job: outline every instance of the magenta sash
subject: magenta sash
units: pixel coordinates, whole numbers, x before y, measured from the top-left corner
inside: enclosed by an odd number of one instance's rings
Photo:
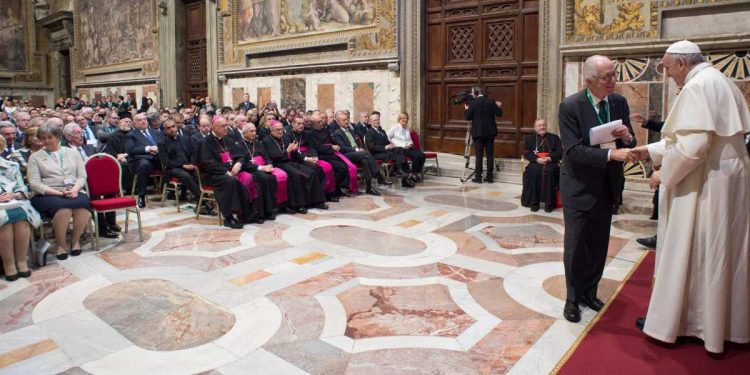
[[[324,160],[318,160],[318,164],[322,169],[325,175],[325,182],[324,191],[327,193],[332,193],[336,188],[336,183],[332,165]],[[300,146],[299,151],[305,154],[308,150],[308,146]]]
[[[358,188],[358,170],[356,166],[347,158],[342,154],[336,150],[335,155],[338,157],[347,165],[349,174],[349,182],[350,180],[349,188],[350,193],[357,193],[359,189]]]
[[[287,183],[287,174],[282,170],[278,168],[274,167],[272,173],[277,181],[277,186],[276,195],[277,204],[282,204],[288,200]],[[253,157],[254,162],[259,165],[267,165],[263,157],[259,155]]]
[[[250,173],[244,171],[240,171],[237,175],[238,180],[242,183],[246,190],[248,194],[250,201],[254,201],[259,195],[257,188]]]

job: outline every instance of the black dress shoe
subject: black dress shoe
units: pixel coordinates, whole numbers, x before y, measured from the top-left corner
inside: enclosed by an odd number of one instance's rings
[[[332,202],[339,202],[339,198],[336,196],[329,196],[325,199],[327,199],[327,201]]]
[[[404,187],[409,188],[413,188],[415,187],[415,183],[409,179],[405,177],[401,179],[401,186]]]
[[[581,319],[579,307],[577,303],[570,301],[566,301],[563,314],[565,319],[571,322],[575,323],[580,322]]]
[[[539,209],[539,205],[537,204],[533,204],[530,206],[530,210],[533,212],[537,212]]]
[[[486,183],[494,183],[494,179],[492,178],[485,178],[483,181]]]
[[[267,220],[275,220],[276,218],[276,213],[274,212],[270,212],[272,213],[267,214],[265,218]]]
[[[646,319],[645,317],[640,317],[639,319],[638,317],[635,323],[637,328],[642,331],[643,330],[645,325]]]
[[[260,217],[255,217],[250,219],[249,219],[246,221],[244,221],[248,224],[262,224],[266,221],[262,218]]]
[[[389,181],[382,177],[381,177],[377,179],[379,185],[383,185],[387,186],[388,185],[392,185],[393,182],[391,181]]]
[[[228,217],[230,218],[226,218],[224,222],[224,226],[234,229],[241,229],[244,227],[243,226],[238,220],[233,217]]]
[[[71,249],[70,254],[72,256],[79,256],[82,252],[82,250],[80,249],[74,249],[76,250]]]
[[[636,242],[643,246],[651,249],[655,249],[657,244],[657,237],[656,235],[651,237],[643,238],[636,239]]]
[[[139,196],[137,200],[138,207],[141,208],[145,208],[146,206],[146,201],[145,196]]]
[[[471,181],[475,183],[481,184],[483,182],[481,177],[476,177],[471,180]]]
[[[588,307],[592,310],[597,312],[601,310],[601,309],[604,305],[604,302],[597,298],[596,297],[592,298],[585,297],[581,299],[581,304],[582,304]]]
[[[116,224],[112,224],[108,227],[111,231],[119,233],[122,230],[120,226]]]
[[[545,206],[544,211],[548,213],[552,212],[554,210],[554,206],[550,204],[545,204]]]
[[[334,193],[339,197],[351,197],[351,194],[343,191],[339,189],[339,191]]]
[[[66,253],[56,254],[56,258],[59,260],[66,260],[68,257],[67,251]]]
[[[20,277],[18,272],[17,274],[9,275],[5,275],[5,280],[9,282],[11,282],[15,281]]]
[[[100,237],[109,238],[118,238],[118,233],[112,230],[110,230],[112,229],[108,227],[106,228],[100,228],[98,232]]]
[[[304,207],[298,207],[294,208],[294,210],[296,213],[305,214],[307,213],[307,209]]]
[[[365,193],[371,195],[376,196],[380,196],[381,194],[380,192],[373,187],[367,187]]]
[[[18,276],[22,278],[29,278],[31,275],[31,270],[29,270],[25,272],[18,272]]]
[[[328,210],[329,208],[329,206],[324,203],[319,203],[314,205],[313,204],[312,208],[322,209],[323,210]]]

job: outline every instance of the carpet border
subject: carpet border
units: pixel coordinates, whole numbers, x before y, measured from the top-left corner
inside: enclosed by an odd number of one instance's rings
[[[640,257],[611,297],[599,313],[588,324],[573,344],[558,362],[549,375],[556,375],[567,362],[572,355],[577,349],[583,340],[594,326],[609,308],[610,304],[614,301],[626,284],[648,255],[651,250],[646,250]]]

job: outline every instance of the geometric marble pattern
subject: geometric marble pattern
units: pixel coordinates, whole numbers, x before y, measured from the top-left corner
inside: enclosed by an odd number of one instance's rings
[[[215,217],[195,219],[188,209],[178,215],[172,205],[162,208],[154,204],[142,211],[145,241],[138,243],[136,230],[124,235],[124,241],[103,240],[103,249],[60,262],[51,257],[47,266],[13,283],[0,282],[0,372],[16,374],[199,374],[542,374],[550,372],[596,314],[584,307],[580,325],[563,320],[564,273],[562,261],[562,211],[532,213],[519,205],[520,185],[505,184],[461,185],[456,178],[431,177],[414,189],[384,188],[382,197],[358,196],[330,204],[330,211],[312,210],[306,215],[279,215],[276,220],[234,231],[216,226]],[[608,301],[644,251],[633,239],[654,234],[655,228],[645,215],[625,214],[615,217],[599,297]]]

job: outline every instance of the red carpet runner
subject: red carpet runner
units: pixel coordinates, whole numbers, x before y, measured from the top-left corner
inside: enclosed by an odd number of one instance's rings
[[[649,251],[606,309],[591,325],[588,332],[579,340],[578,347],[574,346],[558,366],[560,374],[605,374],[609,375],[626,374],[644,375],[651,374],[750,374],[750,345],[725,344],[725,352],[719,356],[710,355],[704,350],[702,341],[695,339],[688,339],[683,345],[668,347],[650,339],[635,327],[635,319],[645,315],[650,297],[655,258],[655,253]]]

